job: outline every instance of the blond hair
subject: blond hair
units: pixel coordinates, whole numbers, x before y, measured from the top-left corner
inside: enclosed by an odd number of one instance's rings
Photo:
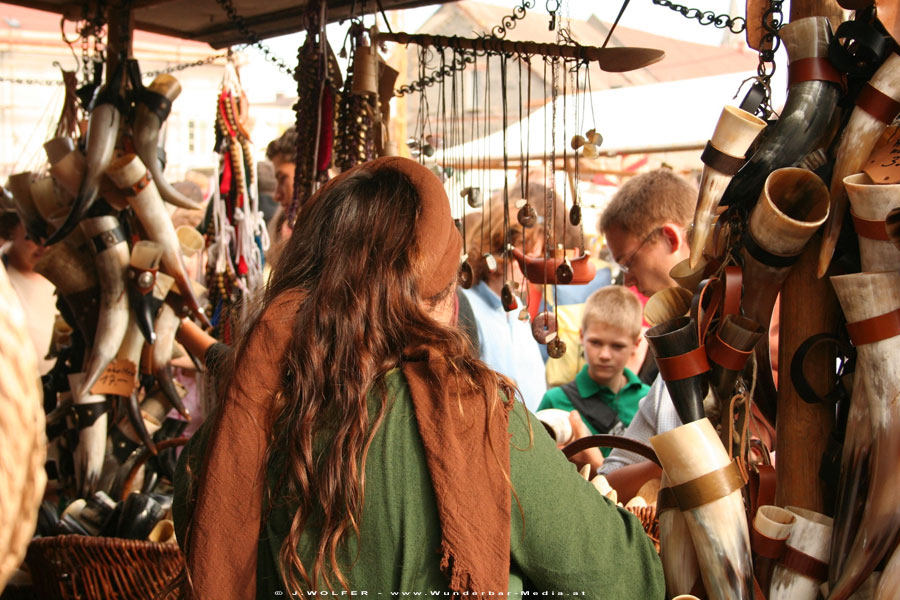
[[[623,330],[632,338],[637,339],[640,334],[642,323],[642,304],[634,292],[628,288],[618,285],[609,285],[594,292],[586,299],[582,319],[582,331],[586,330],[591,323],[599,323]]]
[[[499,265],[506,242],[521,250],[524,242],[524,252],[533,256],[535,248],[546,234],[545,226],[548,201],[546,187],[537,183],[531,183],[528,187],[528,201],[537,214],[537,223],[532,227],[524,228],[518,223],[516,202],[525,197],[518,182],[508,190],[509,207],[508,240],[504,230],[504,211],[503,190],[496,192],[482,208],[467,214],[465,219],[466,233],[465,244],[469,262],[473,269],[476,282],[487,279],[489,273],[483,254],[488,253],[493,254]],[[563,244],[569,249],[580,243],[580,230],[570,224],[562,197],[557,194],[554,219],[556,223],[551,237],[553,241]],[[558,231],[563,231],[563,239],[557,239]]]
[[[600,231],[606,233],[612,227],[631,235],[642,238],[664,223],[671,222],[686,228],[692,221],[699,193],[695,186],[668,168],[661,168],[633,177],[620,187],[600,217],[599,226]]]

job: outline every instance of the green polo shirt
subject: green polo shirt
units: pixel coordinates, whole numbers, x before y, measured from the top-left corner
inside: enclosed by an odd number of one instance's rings
[[[599,399],[614,409],[622,423],[627,427],[631,422],[638,409],[640,400],[648,393],[650,387],[645,384],[628,368],[623,369],[627,383],[615,394],[609,387],[599,384],[592,379],[588,373],[588,368],[586,364],[577,375],[575,379],[578,390],[582,398],[589,398],[599,393]],[[539,410],[550,408],[555,408],[571,412],[575,408],[561,387],[551,388],[546,392],[539,406]],[[599,434],[588,422],[584,421],[589,430],[594,434]],[[609,450],[605,448],[604,455],[608,454]]]

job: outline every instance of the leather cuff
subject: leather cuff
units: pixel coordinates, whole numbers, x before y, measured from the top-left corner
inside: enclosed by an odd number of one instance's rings
[[[867,82],[863,87],[858,96],[855,105],[883,123],[890,124],[900,111],[900,103],[873,87]]]
[[[900,335],[900,307],[890,312],[857,322],[851,323],[847,323],[846,327],[854,346],[859,346],[885,340]]]
[[[743,487],[746,482],[737,462],[733,460],[726,466],[684,483],[670,487],[680,510],[685,511],[699,507],[722,498]]]
[[[884,220],[874,220],[864,219],[858,216],[851,210],[851,214],[853,221],[855,231],[859,237],[880,241],[890,241],[886,228]]]
[[[706,354],[705,347],[701,345],[697,348],[686,353],[673,357],[661,358],[663,357],[655,357],[661,377],[666,381],[675,381],[689,378],[709,371],[710,369]]]
[[[742,157],[735,157],[725,153],[716,148],[708,141],[704,150],[701,156],[701,161],[707,166],[726,175],[735,175],[746,162],[746,158]]]
[[[843,81],[841,75],[830,62],[826,57],[809,57],[791,62],[788,67],[788,87],[807,81],[828,81],[839,85],[843,85]]]

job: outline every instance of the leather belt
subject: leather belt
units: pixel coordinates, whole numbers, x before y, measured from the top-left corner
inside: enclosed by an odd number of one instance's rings
[[[113,228],[93,236],[90,241],[93,247],[94,251],[98,254],[115,246],[119,243],[125,240],[124,232],[120,224]]]
[[[817,581],[826,581],[828,578],[828,564],[793,547],[786,545],[783,557],[780,562],[784,567],[804,576],[808,577]]]
[[[752,234],[748,229],[747,235],[744,236],[744,246],[748,253],[756,260],[764,265],[776,268],[790,267],[798,261],[801,255],[799,254],[789,256],[777,255],[772,253],[761,247]]]
[[[735,371],[741,371],[754,350],[744,351],[740,350],[729,345],[720,338],[718,332],[711,336],[707,345],[707,351],[709,360],[718,365],[727,369]]]

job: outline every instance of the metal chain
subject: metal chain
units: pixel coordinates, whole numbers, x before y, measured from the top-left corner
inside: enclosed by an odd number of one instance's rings
[[[191,62],[174,65],[166,68],[153,71],[147,71],[142,73],[142,78],[148,78],[155,77],[161,74],[169,74],[185,70],[189,68],[204,66],[212,63],[219,59],[224,59],[228,57],[230,53],[224,53],[213,55]],[[244,45],[234,48],[234,52],[247,48]]]
[[[492,36],[502,39],[505,38],[506,32],[516,27],[516,21],[523,19],[525,17],[527,9],[533,9],[535,6],[535,0],[522,0],[522,4],[514,8],[512,14],[504,16],[501,20],[501,24],[494,26],[491,31]]]
[[[653,4],[669,8],[679,13],[686,18],[691,19],[696,19],[701,25],[705,26],[712,25],[716,28],[721,29],[727,29],[736,35],[746,30],[746,20],[742,17],[732,17],[726,14],[717,15],[712,11],[704,11],[694,8],[689,8],[683,5],[675,4],[669,0],[652,0]]]
[[[770,81],[776,70],[775,55],[781,45],[779,30],[783,23],[782,4],[784,0],[770,0],[769,7],[764,14],[762,24],[765,31],[760,43],[759,62],[757,69],[758,79],[765,88],[765,97],[761,106],[765,113],[766,119],[773,111],[771,104],[771,90]]]
[[[238,29],[243,36],[248,40],[249,44],[257,48],[263,54],[265,59],[277,66],[279,70],[293,77],[294,77],[296,69],[292,69],[267,46],[261,42],[259,35],[249,28],[243,18],[236,11],[231,0],[216,0],[217,4],[225,11],[229,19]]]
[[[52,80],[34,79],[12,78],[0,76],[0,82],[9,82],[14,84],[33,85],[56,86],[65,84],[62,80]]]
[[[475,59],[475,53],[468,53],[457,47],[455,49],[451,43],[451,47],[458,55],[453,58],[452,62],[434,71],[430,74],[421,76],[418,80],[402,86],[395,90],[395,96],[400,97],[412,93],[420,92],[458,71],[463,71],[468,64],[474,63]],[[444,52],[442,47],[439,51]]]

